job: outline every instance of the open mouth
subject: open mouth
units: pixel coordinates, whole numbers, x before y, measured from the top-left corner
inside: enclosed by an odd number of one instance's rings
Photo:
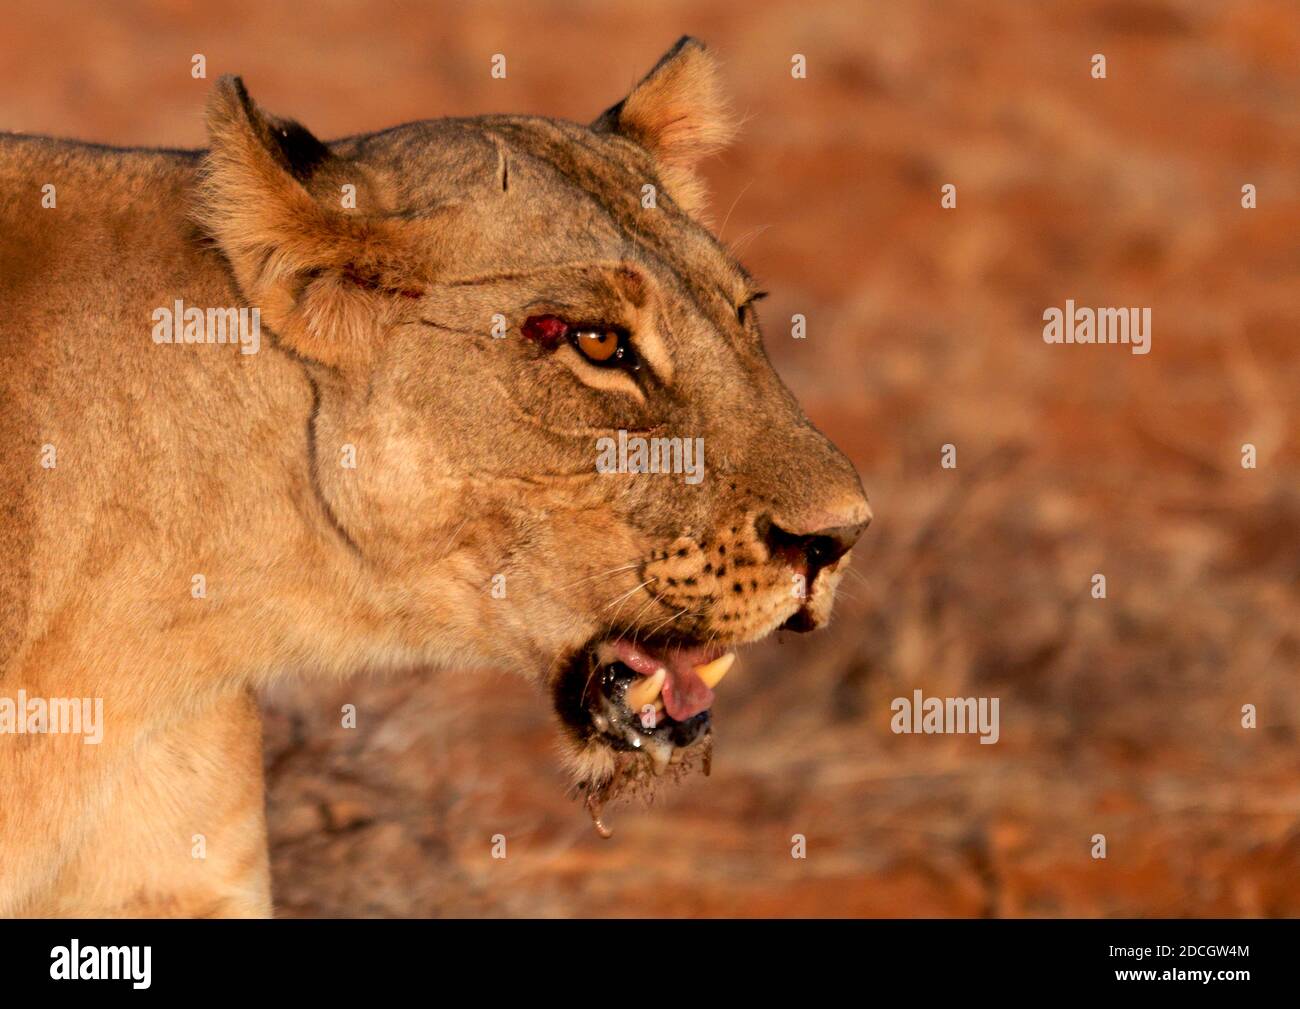
[[[642,642],[620,635],[594,641],[578,653],[556,685],[556,710],[581,740],[596,738],[633,759],[639,753],[654,776],[662,775],[671,765],[680,765],[700,750],[704,773],[708,774],[708,750],[714,689],[734,664],[735,654],[726,649],[685,642]],[[614,781],[602,789],[588,792],[588,804],[599,831],[607,833],[599,819],[599,806],[620,784]]]

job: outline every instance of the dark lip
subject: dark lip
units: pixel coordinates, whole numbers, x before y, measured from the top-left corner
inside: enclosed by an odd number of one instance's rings
[[[645,726],[622,702],[628,685],[640,676],[621,662],[600,665],[594,654],[600,643],[622,636],[616,630],[591,639],[567,661],[553,688],[553,703],[562,723],[580,741],[597,738],[615,750],[632,751],[638,749],[619,734],[602,730],[595,722],[603,704],[614,705],[639,735],[671,743],[676,748],[686,748],[698,742],[711,731],[711,714],[706,710],[680,723],[663,713],[652,727]],[[686,636],[642,638],[643,646],[656,650],[698,647],[701,642]]]
[[[811,632],[818,629],[809,607],[805,604],[785,621],[777,630],[788,631],[802,634]]]

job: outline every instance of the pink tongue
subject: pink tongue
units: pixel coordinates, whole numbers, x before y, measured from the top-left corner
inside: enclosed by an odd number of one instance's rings
[[[614,656],[639,674],[649,676],[664,667],[667,671],[662,693],[667,714],[676,721],[684,721],[710,708],[715,700],[714,692],[693,672],[696,666],[708,661],[713,656],[704,649],[670,650],[662,655],[657,656],[620,639],[610,642]]]
[[[710,708],[715,700],[714,692],[689,668],[682,671],[670,664],[668,675],[665,679],[662,694],[667,712],[672,719],[679,721],[684,721]]]

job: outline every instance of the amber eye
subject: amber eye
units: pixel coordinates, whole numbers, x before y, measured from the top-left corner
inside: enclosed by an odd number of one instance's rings
[[[579,330],[574,335],[574,341],[579,351],[590,360],[597,362],[606,362],[612,359],[619,349],[619,334],[613,330]]]
[[[578,350],[589,363],[604,368],[618,368],[628,371],[639,371],[641,361],[632,346],[628,331],[616,325],[593,323],[572,323],[554,314],[528,317],[521,326],[522,336],[551,351],[562,341],[566,341]]]
[[[589,362],[601,367],[617,367],[631,371],[639,369],[639,360],[632,348],[626,332],[615,327],[577,326],[568,333],[571,342]]]

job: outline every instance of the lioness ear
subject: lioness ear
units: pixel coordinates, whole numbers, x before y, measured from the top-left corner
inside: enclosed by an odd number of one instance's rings
[[[300,124],[265,115],[250,98],[240,78],[224,75],[215,85],[206,114],[211,147],[204,160],[196,216],[201,227],[216,240],[232,266],[240,289],[283,343],[305,357],[337,367],[366,360],[387,304],[385,289],[400,288],[400,241],[390,222],[336,209],[326,200],[338,200],[339,182],[357,175]]]
[[[595,131],[617,133],[635,141],[653,154],[668,192],[688,213],[698,211],[705,203],[704,188],[694,169],[699,160],[727,145],[737,129],[725,98],[716,61],[701,41],[684,35],[623,101],[610,108],[591,125]]]

